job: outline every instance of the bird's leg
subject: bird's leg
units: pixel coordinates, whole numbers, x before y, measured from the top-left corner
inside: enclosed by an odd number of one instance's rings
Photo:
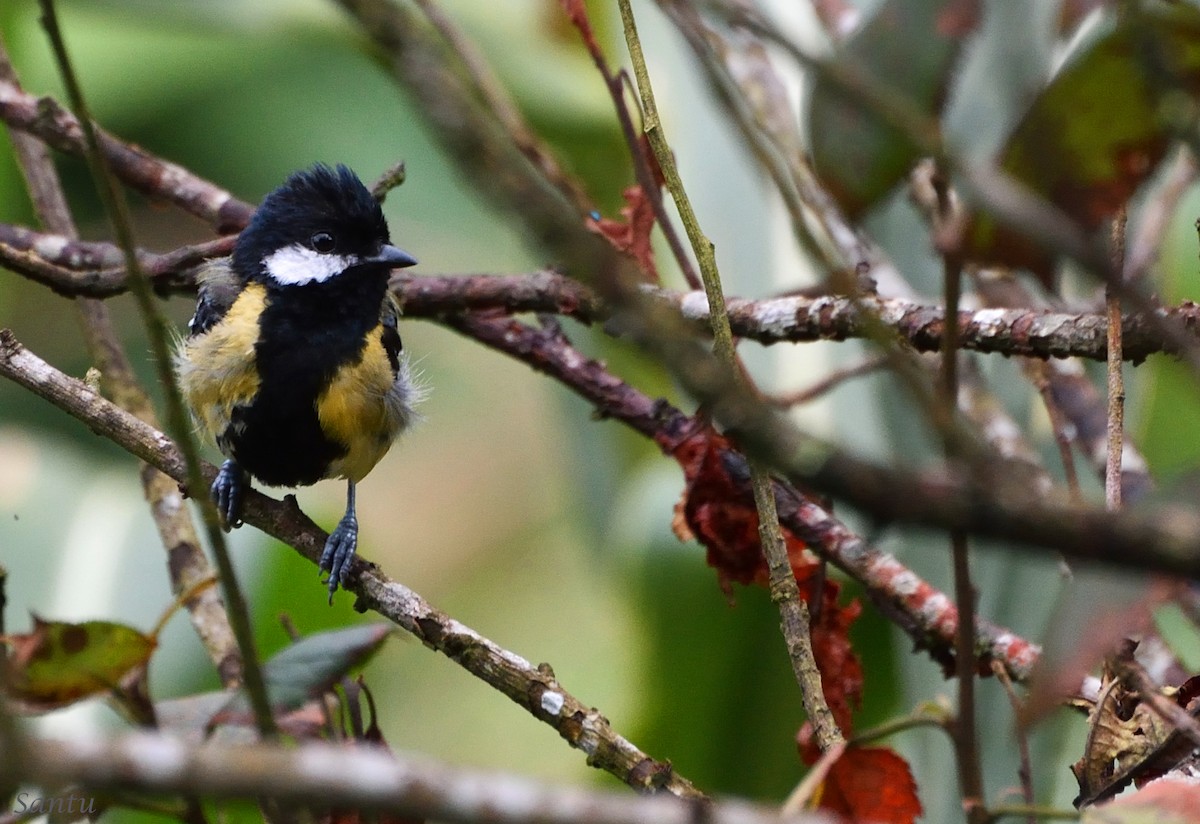
[[[241,467],[232,459],[227,459],[223,463],[210,489],[210,496],[217,509],[223,528],[228,531],[241,525],[241,513],[244,491],[248,487],[245,474]]]
[[[344,583],[356,550],[358,527],[355,509],[355,482],[348,481],[346,512],[326,541],[319,563],[320,569],[329,573],[328,584],[330,603],[340,583]]]

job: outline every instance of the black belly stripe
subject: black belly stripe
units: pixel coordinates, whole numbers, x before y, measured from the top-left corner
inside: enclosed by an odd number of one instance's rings
[[[337,370],[361,361],[367,334],[379,321],[388,272],[351,271],[321,283],[282,287],[268,286],[266,307],[261,316],[256,358],[261,384],[252,404],[235,410],[225,436],[236,461],[253,476],[266,484],[280,486],[304,486],[326,477],[331,462],[347,453],[347,447],[325,436],[316,413],[316,401]]]

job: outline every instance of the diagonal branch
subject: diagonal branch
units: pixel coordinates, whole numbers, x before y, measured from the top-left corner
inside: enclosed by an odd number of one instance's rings
[[[606,771],[638,790],[662,790],[684,798],[698,798],[702,795],[688,780],[675,773],[668,762],[655,761],[614,730],[604,716],[563,689],[547,666],[537,667],[434,608],[418,594],[385,575],[375,565],[356,559],[348,589],[359,595],[358,608],[372,608],[518,703],[535,717],[553,727],[570,745],[587,753],[589,764]],[[85,384],[62,373],[23,347],[8,330],[0,330],[0,374],[13,380],[85,423],[88,427],[182,483],[188,474],[181,455],[169,437],[101,397]],[[282,503],[253,490],[247,490],[243,520],[292,547],[315,564],[328,535],[299,510],[292,496]],[[215,468],[205,463],[202,468],[206,485],[215,475]]]
[[[176,164],[155,156],[141,148],[125,142],[97,127],[100,148],[110,168],[124,182],[134,189],[153,199],[166,201],[207,222],[219,231],[244,225],[254,209],[231,194]],[[82,156],[87,152],[84,130],[77,118],[52,98],[29,95],[11,81],[0,79],[0,118],[11,127],[33,135],[51,147],[65,153]]]
[[[144,493],[168,558],[168,570],[175,595],[196,592],[184,602],[193,625],[225,686],[236,686],[241,680],[241,660],[220,595],[212,588],[196,586],[214,575],[200,545],[190,513],[171,479],[143,463],[140,475]],[[138,381],[121,343],[107,305],[96,298],[76,297],[76,305],[86,341],[106,394],[123,408],[152,425],[158,426],[153,405]],[[66,246],[79,246],[78,232],[47,146],[30,135],[15,131],[11,137],[17,161],[26,182],[32,203],[41,223],[62,238]],[[19,82],[2,39],[0,43],[0,78],[15,84]]]
[[[779,522],[817,553],[860,582],[885,614],[911,636],[918,647],[923,648],[944,665],[949,664],[958,614],[948,599],[889,554],[880,552],[818,504],[777,480],[774,487]],[[587,358],[569,345],[556,330],[536,330],[514,320],[491,320],[472,315],[446,317],[445,323],[481,343],[520,360],[560,382],[593,404],[603,417],[617,420],[653,440],[666,455],[701,424],[697,418],[689,417],[662,399],[653,399],[610,374],[601,363]],[[1026,680],[1038,655],[1038,647],[1003,628],[977,618],[977,653],[982,661],[1000,660],[1015,680]],[[751,502],[752,494],[745,456],[732,450],[722,456],[722,463],[733,468],[730,473],[737,480],[742,501]]]

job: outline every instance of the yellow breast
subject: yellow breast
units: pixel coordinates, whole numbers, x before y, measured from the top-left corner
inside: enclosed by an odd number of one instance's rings
[[[227,429],[234,406],[251,402],[257,392],[260,383],[255,364],[255,345],[258,335],[258,320],[265,305],[265,288],[259,284],[251,284],[240,293],[222,320],[207,332],[186,342],[177,363],[177,369],[181,390],[201,433],[213,442]]]
[[[396,379],[381,341],[382,328],[378,327],[369,334],[361,359],[340,369],[318,398],[316,405],[319,422],[326,436],[346,447],[348,453],[330,466],[327,477],[344,477],[357,482],[366,476],[387,451],[404,424],[389,397]]]

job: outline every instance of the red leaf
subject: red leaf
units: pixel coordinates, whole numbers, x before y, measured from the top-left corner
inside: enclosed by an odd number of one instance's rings
[[[851,746],[831,767],[822,787],[818,808],[836,813],[851,822],[878,822],[884,824],[911,824],[922,811],[915,783],[908,765],[904,759],[888,748],[862,747]]]
[[[734,583],[768,585],[768,571],[759,540],[757,511],[745,492],[749,471],[743,455],[734,450],[728,439],[706,425],[675,444],[666,446],[684,469],[686,489],[676,509],[675,532],[683,540],[693,537],[706,547],[706,562],[717,570],[720,584],[728,596]],[[839,605],[840,583],[817,575],[821,566],[799,538],[784,529],[784,537],[800,593],[814,616],[811,629],[812,644],[826,699],[840,728],[848,734],[852,725],[852,711],[860,705],[863,687],[862,667],[849,642],[848,629],[862,610],[857,601]],[[806,760],[812,763],[820,754],[809,736],[802,740]]]
[[[589,229],[606,238],[616,249],[633,257],[640,264],[648,282],[657,282],[658,278],[651,242],[651,235],[656,219],[650,200],[640,185],[633,185],[622,191],[627,205],[621,208],[622,221],[599,217],[589,218],[587,225]]]

